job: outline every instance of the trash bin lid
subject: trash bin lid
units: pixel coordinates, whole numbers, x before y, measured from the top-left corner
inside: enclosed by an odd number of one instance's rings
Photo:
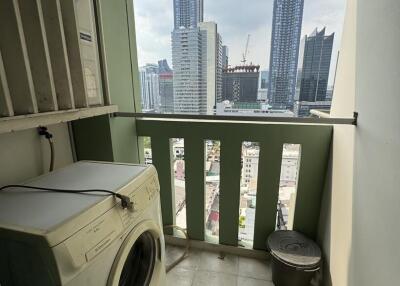
[[[316,243],[299,232],[293,231],[280,230],[274,232],[269,236],[267,241],[267,245],[270,250],[271,254],[277,259],[284,263],[297,268],[310,269],[319,266],[321,259],[321,251],[319,247]]]

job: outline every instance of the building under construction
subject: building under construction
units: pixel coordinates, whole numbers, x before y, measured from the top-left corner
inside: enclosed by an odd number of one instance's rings
[[[257,100],[259,73],[260,66],[250,64],[223,69],[222,82],[223,82],[222,93],[222,99],[231,101],[236,102],[256,102]]]

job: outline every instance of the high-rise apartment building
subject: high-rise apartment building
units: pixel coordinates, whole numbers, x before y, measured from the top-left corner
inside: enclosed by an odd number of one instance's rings
[[[270,74],[268,93],[268,98],[271,105],[275,108],[291,108],[293,104],[293,100],[295,92],[299,47],[303,14],[304,0],[274,0],[273,17],[271,41],[270,64],[269,70]]]
[[[166,60],[165,59],[158,62],[159,72],[159,87],[160,109],[160,113],[174,113],[173,85],[173,72],[170,68]]]
[[[202,53],[202,61],[205,68],[204,70],[205,72],[204,78],[206,82],[207,106],[207,113],[212,114],[215,104],[222,101],[222,40],[221,36],[217,33],[217,24],[213,22],[203,22],[198,24],[202,35],[203,48]]]
[[[143,111],[148,112],[159,112],[160,105],[159,90],[159,82],[158,69],[158,65],[152,64],[148,64],[145,66],[141,67],[139,71],[140,73],[141,90],[142,102],[142,107]]]
[[[299,92],[298,99],[300,101],[306,101],[310,102],[321,101],[325,101],[326,99],[331,59],[332,50],[334,38],[334,32],[330,35],[325,35],[325,28],[318,32],[317,28],[310,36],[305,35],[301,42],[298,68],[297,85],[298,86],[297,91]]]
[[[212,114],[217,100],[221,98],[222,90],[222,44],[221,37],[218,33],[216,23],[210,22],[203,22],[203,0],[174,0],[174,6],[175,28],[172,34],[172,53],[173,75],[174,105],[174,112],[181,113]]]
[[[205,36],[206,32],[197,28],[183,28],[172,31],[172,53],[173,75],[174,79],[173,83],[174,97],[174,113],[184,113],[207,114],[207,108],[206,61],[203,57],[203,52],[206,48],[206,42],[201,39]]]
[[[204,5],[203,0],[174,0],[174,30],[181,28],[196,28],[198,23],[203,22],[204,9]]]

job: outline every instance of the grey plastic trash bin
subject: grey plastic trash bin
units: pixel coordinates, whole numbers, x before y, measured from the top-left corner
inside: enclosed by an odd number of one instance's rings
[[[316,271],[319,271],[321,260],[321,251],[317,244],[299,232],[293,231],[276,231],[268,237],[267,246],[270,251],[272,259],[272,279],[275,286],[309,286],[310,282]]]

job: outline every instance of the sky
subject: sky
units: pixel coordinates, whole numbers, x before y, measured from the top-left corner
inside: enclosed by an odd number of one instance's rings
[[[250,34],[249,50],[247,59],[254,64],[259,64],[262,69],[268,69],[269,65],[272,20],[273,0],[204,0],[204,20],[216,22],[218,26],[218,32],[222,35],[223,44],[229,46],[229,64],[233,66],[241,64],[242,55],[244,51],[248,35]],[[156,63],[161,59],[167,59],[172,68],[171,57],[171,33],[173,29],[173,0],[134,0],[139,67],[149,63]],[[315,28],[321,29],[325,26],[327,34],[335,33],[334,45],[332,55],[330,78],[329,83],[333,83],[337,54],[340,48],[346,0],[305,0],[302,30],[302,36],[311,34]]]

